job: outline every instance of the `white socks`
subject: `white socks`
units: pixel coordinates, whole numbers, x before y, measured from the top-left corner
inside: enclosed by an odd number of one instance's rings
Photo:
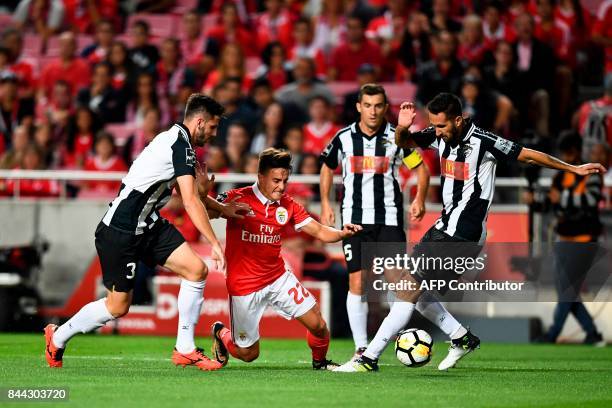
[[[346,305],[349,322],[353,337],[356,349],[363,348],[368,346],[367,329],[368,303],[362,301],[361,296],[353,294],[349,291],[347,295]]]
[[[103,298],[86,305],[82,308],[70,319],[56,330],[53,336],[53,342],[57,348],[65,348],[67,342],[74,336],[79,333],[86,333],[102,327],[107,322],[114,319],[106,307],[105,302],[106,298]]]
[[[363,355],[368,358],[375,360],[379,358],[391,339],[395,337],[409,322],[416,305],[413,303],[397,301],[392,304],[390,311],[386,318],[383,321],[374,338],[370,343]]]
[[[181,279],[181,283],[178,298],[178,309],[179,317],[176,348],[179,353],[188,354],[196,349],[194,338],[195,326],[199,320],[201,309],[204,301],[203,294],[206,281],[195,282]]]
[[[467,331],[445,308],[429,291],[421,293],[415,308],[426,318],[441,329],[446,334],[452,339],[461,338]]]

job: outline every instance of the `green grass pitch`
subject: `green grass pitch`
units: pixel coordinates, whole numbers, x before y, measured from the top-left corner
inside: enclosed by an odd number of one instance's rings
[[[152,408],[159,407],[223,406],[228,407],[257,406],[310,407],[314,406],[389,407],[612,407],[612,348],[596,348],[574,345],[508,345],[483,343],[482,348],[460,362],[460,367],[447,372],[437,372],[436,365],[446,355],[446,343],[435,344],[433,362],[424,367],[413,369],[400,365],[389,348],[382,358],[381,372],[360,374],[314,372],[310,365],[310,354],[305,341],[262,339],[260,359],[250,365],[232,359],[227,367],[217,372],[203,372],[191,367],[174,367],[169,360],[175,339],[168,337],[153,337],[81,335],[72,340],[64,358],[64,369],[47,369],[43,353],[44,339],[42,334],[0,334],[0,387],[69,387],[69,402],[44,405],[115,408],[125,406]],[[329,356],[342,363],[352,354],[351,342],[344,340],[332,341]],[[22,403],[7,404],[0,401],[0,405],[21,407],[42,405]],[[209,348],[211,339],[201,338],[198,345]]]

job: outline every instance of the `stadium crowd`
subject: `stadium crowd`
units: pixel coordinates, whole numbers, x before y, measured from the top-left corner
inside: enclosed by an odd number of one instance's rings
[[[559,0],[514,0],[505,2],[480,0],[240,0],[226,1],[17,0],[4,2],[0,14],[0,169],[82,169],[94,171],[124,171],[159,131],[181,118],[188,95],[196,91],[214,96],[227,110],[214,145],[198,150],[198,157],[214,173],[255,173],[259,151],[270,146],[287,148],[295,158],[296,174],[319,174],[318,156],[338,129],[356,120],[355,102],[360,84],[383,82],[390,96],[392,118],[400,100],[416,100],[421,107],[440,91],[460,94],[465,110],[481,126],[510,139],[538,145],[541,150],[552,151],[561,133],[574,132],[583,137],[586,156],[609,167],[609,147],[612,140],[612,0],[597,1]],[[31,180],[19,182],[20,196],[53,196],[60,193],[53,181]],[[72,187],[73,194],[116,195],[117,182],[86,182]],[[12,195],[15,188],[13,181],[0,181],[0,195]],[[435,156],[424,156],[434,175],[438,165]]]

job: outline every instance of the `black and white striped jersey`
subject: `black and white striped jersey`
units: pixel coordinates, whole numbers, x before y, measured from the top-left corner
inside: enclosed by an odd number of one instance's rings
[[[134,234],[139,235],[152,228],[160,218],[159,211],[168,201],[178,176],[191,175],[195,177],[196,161],[195,153],[190,143],[190,137],[188,129],[181,124],[176,123],[168,130],[157,135],[135,160],[124,178],[118,195],[111,203],[102,221],[105,225]]]
[[[365,135],[359,128],[358,122],[353,124],[339,131],[321,155],[322,162],[332,169],[336,169],[340,164],[342,168],[343,188],[342,211],[342,223],[352,223],[364,225],[376,224],[403,227],[403,197],[397,180],[398,170],[404,161],[411,168],[418,166],[422,161],[417,152],[410,149],[400,149],[395,143],[395,129],[388,123],[383,123],[378,132],[371,136]]]
[[[486,221],[494,193],[496,164],[498,160],[516,160],[522,149],[520,145],[477,127],[470,119],[466,119],[464,129],[459,142],[456,146],[452,146],[435,137],[435,129],[431,126],[421,131],[412,133],[412,138],[420,147],[437,149],[440,157],[441,185],[443,208],[442,214],[435,224],[437,229],[449,235],[470,241],[484,243],[486,236]]]

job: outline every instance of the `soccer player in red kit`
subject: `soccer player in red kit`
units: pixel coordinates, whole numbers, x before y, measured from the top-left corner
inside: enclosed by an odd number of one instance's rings
[[[291,156],[289,152],[268,147],[259,155],[258,181],[251,186],[228,191],[217,198],[220,202],[235,202],[247,204],[252,209],[241,219],[228,219],[226,228],[227,288],[229,293],[231,326],[228,330],[220,321],[212,324],[213,354],[219,363],[226,366],[229,355],[246,362],[251,362],[259,356],[259,322],[266,308],[271,305],[285,319],[296,319],[307,328],[307,342],[312,351],[313,369],[332,369],[339,366],[326,358],[329,342],[329,331],[314,298],[287,267],[280,253],[283,227],[292,222],[296,230],[301,230],[324,242],[336,242],[353,235],[362,229],[358,225],[348,224],[341,230],[323,225],[313,219],[300,204],[284,193],[291,170]],[[216,215],[211,209],[212,218]]]

